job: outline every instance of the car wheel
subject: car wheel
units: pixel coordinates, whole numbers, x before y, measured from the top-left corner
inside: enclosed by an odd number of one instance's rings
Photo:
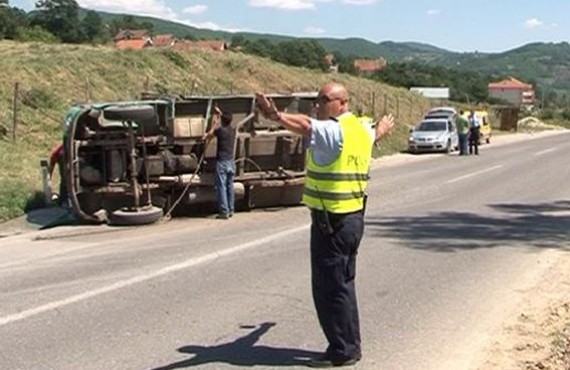
[[[109,224],[119,226],[125,226],[142,225],[151,224],[159,220],[163,215],[163,209],[153,206],[145,206],[147,207],[133,208],[125,208],[117,210],[111,213],[109,219]]]
[[[489,144],[490,144],[490,137],[487,137],[486,139],[486,143]]]
[[[447,154],[451,153],[452,149],[451,142],[452,141],[448,140],[445,150],[446,155]]]
[[[112,121],[138,121],[147,120],[155,117],[155,111],[153,107],[149,105],[142,105],[140,106],[133,106],[111,107],[104,110],[103,113],[105,118]]]

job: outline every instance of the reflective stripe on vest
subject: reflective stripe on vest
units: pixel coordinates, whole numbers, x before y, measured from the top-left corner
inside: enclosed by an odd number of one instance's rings
[[[355,115],[349,114],[341,116],[339,122],[341,128],[343,140],[341,153],[330,165],[320,166],[314,161],[312,149],[308,150],[307,172],[303,197],[303,203],[312,209],[323,210],[334,213],[347,213],[357,211],[363,208],[364,197],[367,186],[369,169],[372,151],[372,139],[367,129]]]

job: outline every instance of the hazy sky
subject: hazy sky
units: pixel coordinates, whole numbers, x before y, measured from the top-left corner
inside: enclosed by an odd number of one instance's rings
[[[117,13],[143,14],[174,21],[202,28],[231,31],[243,31],[305,37],[330,37],[337,38],[360,37],[374,42],[389,41],[412,41],[426,43],[453,51],[469,51],[498,52],[508,50],[532,42],[556,42],[567,41],[570,37],[570,0],[413,0],[210,0],[77,0],[80,7]],[[10,0],[10,5],[29,10],[33,10],[35,1],[27,0]]]

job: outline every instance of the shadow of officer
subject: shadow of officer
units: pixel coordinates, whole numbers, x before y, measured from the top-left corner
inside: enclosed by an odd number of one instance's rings
[[[232,342],[218,345],[208,346],[203,346],[191,345],[182,347],[178,349],[179,352],[194,355],[189,359],[170,364],[165,366],[152,369],[153,370],[164,370],[179,369],[211,363],[224,363],[242,367],[265,366],[279,367],[280,366],[297,366],[306,365],[309,359],[318,353],[300,349],[278,348],[261,345],[255,345],[262,335],[268,332],[270,328],[276,325],[275,323],[267,322],[261,324],[259,327],[244,337],[239,338]]]

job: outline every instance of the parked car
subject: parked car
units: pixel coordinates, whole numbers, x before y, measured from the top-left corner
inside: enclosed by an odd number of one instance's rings
[[[255,113],[255,96],[188,97],[164,98],[147,96],[145,100],[79,105],[72,107],[65,119],[64,151],[65,161],[64,175],[73,212],[82,221],[101,223],[106,222],[123,225],[153,223],[179,203],[198,209],[216,204],[214,181],[216,149],[215,138],[208,146],[203,139],[215,106],[233,114],[232,126],[237,130],[234,158],[236,163],[235,194],[238,208],[247,209],[254,207],[292,205],[301,203],[305,172],[305,148],[301,137]],[[280,110],[310,114],[316,93],[290,95],[269,95]]]
[[[415,128],[411,130],[408,142],[408,151],[412,153],[434,151],[442,151],[448,153],[458,149],[458,137],[455,122],[454,120],[446,119],[431,119],[425,119],[418,124]]]
[[[456,108],[447,106],[443,106],[439,107],[436,107],[432,108],[427,112],[426,116],[432,114],[444,114],[453,116],[458,114],[458,112]]]

